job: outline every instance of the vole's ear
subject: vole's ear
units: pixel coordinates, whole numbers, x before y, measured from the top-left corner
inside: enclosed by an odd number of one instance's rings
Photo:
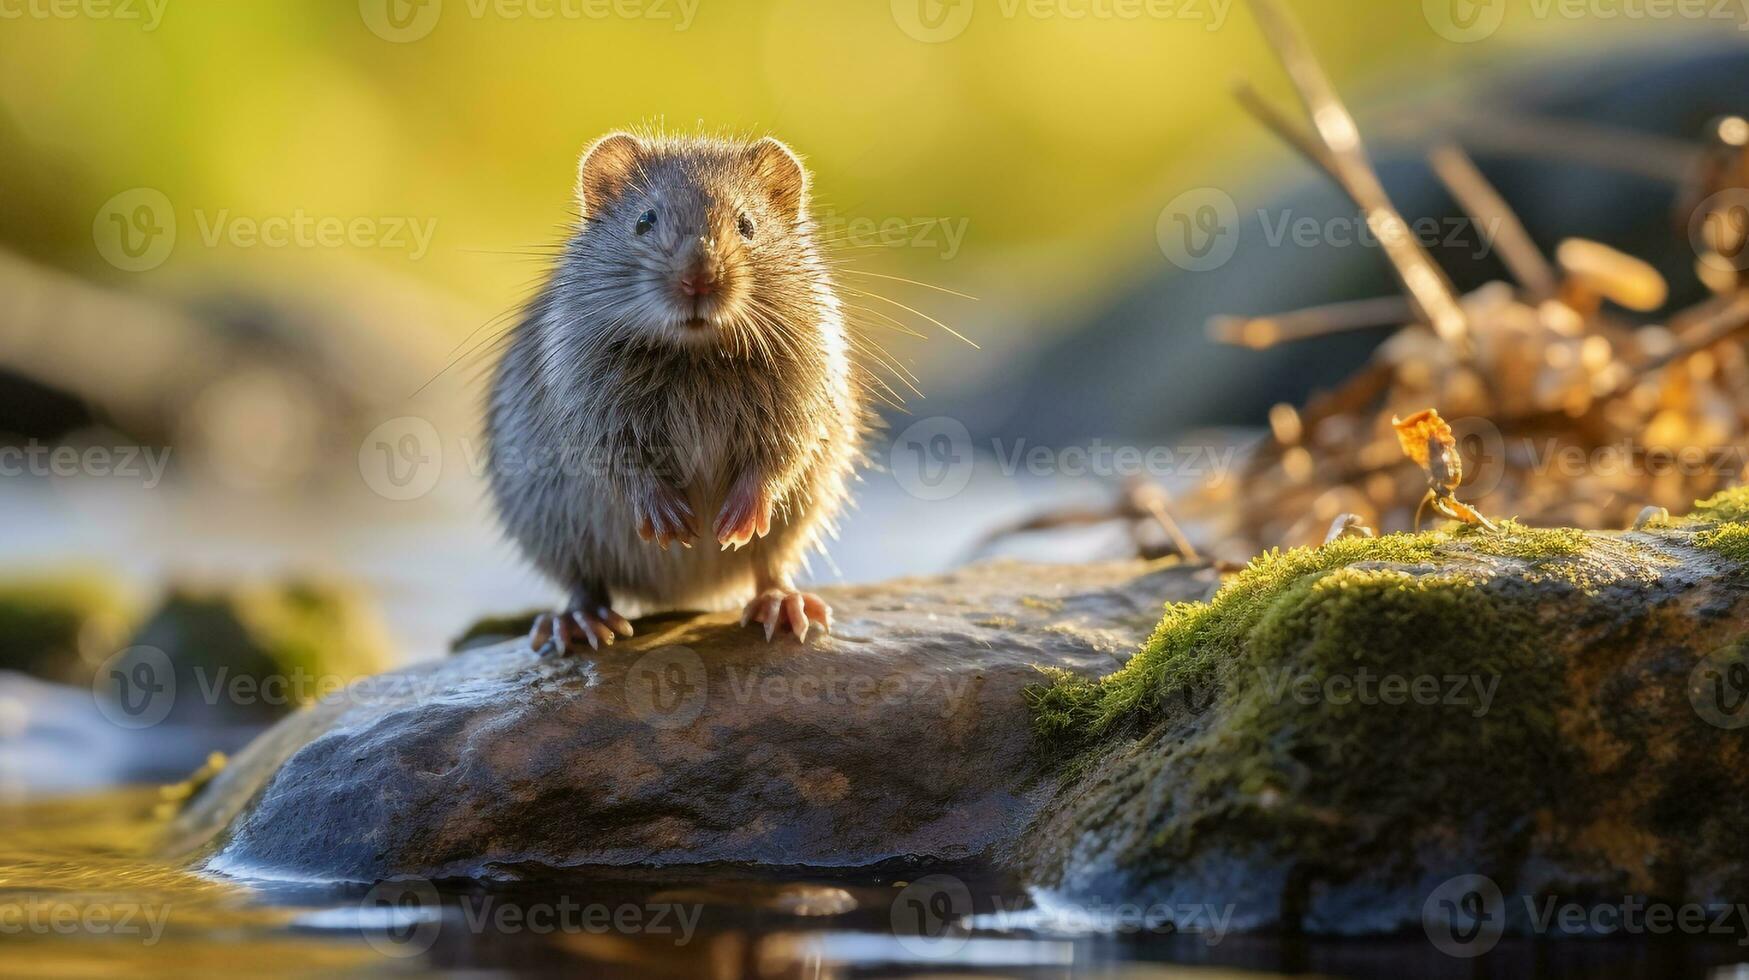
[[[579,165],[578,194],[583,213],[587,217],[600,205],[617,196],[637,173],[646,148],[636,137],[624,132],[615,132],[603,137],[594,143],[584,154]]]
[[[791,220],[799,217],[806,202],[808,178],[800,160],[785,144],[774,138],[766,137],[751,145],[746,151],[755,176],[778,210]]]

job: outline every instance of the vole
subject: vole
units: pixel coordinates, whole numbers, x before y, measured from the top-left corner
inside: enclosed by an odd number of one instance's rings
[[[581,219],[548,278],[516,326],[491,384],[486,423],[490,487],[504,528],[536,566],[571,592],[569,608],[537,617],[529,635],[531,646],[567,652],[579,638],[596,650],[633,630],[614,604],[633,600],[644,610],[709,607],[750,594],[740,623],[761,622],[768,641],[782,629],[805,641],[812,623],[831,631],[831,611],[823,600],[796,587],[791,576],[844,507],[870,417],[831,273],[816,244],[809,208],[809,177],[797,155],[774,137],[752,141],[615,132],[593,143],[580,160],[577,190]]]

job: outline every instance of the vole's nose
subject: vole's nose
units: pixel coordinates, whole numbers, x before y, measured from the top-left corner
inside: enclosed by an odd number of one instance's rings
[[[678,281],[679,290],[684,296],[693,298],[710,295],[716,291],[719,285],[719,279],[712,240],[701,236],[696,242],[687,271],[682,274]]]
[[[689,297],[708,296],[715,292],[719,283],[718,279],[714,271],[707,269],[697,269],[680,277],[679,282],[680,292]]]

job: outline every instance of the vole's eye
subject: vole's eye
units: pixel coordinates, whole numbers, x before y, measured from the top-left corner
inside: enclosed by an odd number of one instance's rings
[[[643,213],[637,222],[635,228],[635,233],[640,236],[648,233],[657,224],[657,213],[653,208]]]
[[[738,228],[739,232],[744,239],[751,240],[755,233],[756,228],[752,218],[745,213],[741,213],[738,219]]]

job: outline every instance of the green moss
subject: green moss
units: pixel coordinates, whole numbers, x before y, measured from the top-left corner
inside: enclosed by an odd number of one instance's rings
[[[1713,528],[1696,533],[1692,541],[1696,546],[1718,554],[1739,565],[1749,565],[1749,524],[1739,523],[1725,523]]]
[[[1500,533],[1490,533],[1475,529],[1467,529],[1461,533],[1477,552],[1495,557],[1512,558],[1534,561],[1551,558],[1579,556],[1595,543],[1584,531],[1573,528],[1530,528],[1509,519],[1500,523]]]
[[[205,713],[226,720],[251,723],[271,719],[328,694],[352,680],[387,669],[393,660],[385,633],[368,601],[353,589],[334,583],[298,582],[218,591],[175,589],[127,644],[164,651],[176,669],[176,683],[197,691],[235,683],[247,685],[237,697],[177,699],[175,712]]]
[[[1396,568],[1348,568],[1300,578],[1263,609],[1225,681],[1221,723],[1186,741],[1183,772],[1189,777],[1176,819],[1161,826],[1154,847],[1184,854],[1208,831],[1244,839],[1247,821],[1303,853],[1335,852],[1354,844],[1355,826],[1332,826],[1329,813],[1364,814],[1369,832],[1412,828],[1425,817],[1423,801],[1437,796],[1483,800],[1507,813],[1521,813],[1542,791],[1535,774],[1549,771],[1536,758],[1556,752],[1555,705],[1561,702],[1561,673],[1539,637],[1533,607],[1489,591],[1486,578],[1469,573],[1416,574]]]
[[[334,583],[295,581],[280,586],[238,592],[234,598],[238,613],[278,670],[291,676],[300,671],[312,676],[328,674],[349,678],[371,674],[387,669],[391,664],[386,637],[369,603],[354,590]]]
[[[530,610],[519,614],[486,617],[476,621],[450,642],[450,653],[457,653],[527,635],[536,616],[551,610]]]
[[[1589,590],[1598,574],[1592,563],[1632,557],[1633,544],[1594,537],[1575,529],[1535,529],[1505,520],[1497,532],[1465,527],[1455,531],[1340,539],[1319,547],[1271,551],[1254,560],[1206,603],[1172,603],[1143,649],[1118,672],[1093,682],[1054,674],[1051,685],[1029,692],[1041,734],[1074,742],[1107,735],[1118,728],[1147,722],[1175,706],[1203,706],[1242,666],[1280,663],[1294,637],[1269,628],[1280,610],[1314,595],[1348,602],[1360,593],[1324,591],[1354,587],[1370,580],[1343,573],[1326,583],[1331,574],[1361,566],[1430,566],[1446,563],[1474,566],[1490,558],[1529,562],[1528,576]],[[1459,575],[1406,576],[1392,588],[1424,604],[1416,625],[1430,634],[1465,636],[1483,648],[1495,640],[1476,631],[1472,612],[1443,598],[1455,590],[1474,591],[1488,576],[1479,568]],[[1389,657],[1400,657],[1406,650],[1386,650]]]
[[[1724,490],[1705,500],[1697,501],[1689,515],[1671,523],[1676,527],[1697,530],[1690,541],[1695,546],[1719,555],[1739,565],[1749,565],[1749,486]]]
[[[1741,522],[1749,519],[1749,485],[1724,490],[1707,499],[1696,502],[1693,509],[1683,523]]]
[[[118,583],[98,573],[68,573],[0,581],[0,667],[70,684],[88,684],[93,667],[116,649],[135,616],[133,603]]]

